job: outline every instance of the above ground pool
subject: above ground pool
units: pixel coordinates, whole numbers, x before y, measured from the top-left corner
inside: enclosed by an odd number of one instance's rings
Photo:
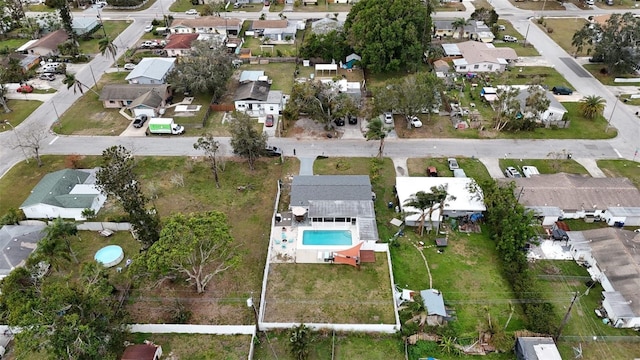
[[[304,230],[303,233],[302,245],[352,245],[352,235],[350,230]]]
[[[121,262],[124,256],[123,250],[120,246],[116,245],[109,245],[97,251],[94,257],[95,260],[100,263],[105,267],[111,267],[116,265]]]

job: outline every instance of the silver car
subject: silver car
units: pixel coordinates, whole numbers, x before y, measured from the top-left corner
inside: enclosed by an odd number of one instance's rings
[[[452,171],[456,169],[459,169],[459,166],[457,160],[454,158],[448,158],[447,160],[449,168]]]

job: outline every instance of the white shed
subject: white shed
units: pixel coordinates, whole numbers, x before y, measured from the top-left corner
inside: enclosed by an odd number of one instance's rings
[[[624,226],[640,226],[640,207],[608,207],[602,216],[609,226],[615,226],[613,225]]]

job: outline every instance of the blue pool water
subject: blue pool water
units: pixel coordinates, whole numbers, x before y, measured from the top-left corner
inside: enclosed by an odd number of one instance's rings
[[[352,245],[352,240],[351,231],[347,230],[305,230],[303,233],[303,237],[302,241],[303,245]]]

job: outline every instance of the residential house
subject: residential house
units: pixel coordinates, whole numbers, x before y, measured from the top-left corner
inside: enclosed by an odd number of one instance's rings
[[[100,23],[98,18],[94,16],[89,17],[74,17],[72,23],[72,28],[75,34],[81,36],[86,34],[90,34],[93,30],[100,26]]]
[[[297,28],[296,23],[285,20],[253,20],[246,34],[263,37],[268,43],[290,43],[295,40]]]
[[[303,5],[318,5],[318,1],[316,0],[303,0]]]
[[[433,20],[434,36],[439,38],[448,37],[456,39],[466,39],[479,41],[485,43],[491,43],[495,37],[490,28],[482,21],[469,20],[462,29],[458,28],[454,28],[453,24],[457,20],[453,19],[449,20],[443,19],[441,20]]]
[[[361,86],[360,82],[351,82],[344,78],[337,80],[326,78],[317,78],[320,82],[331,85],[335,91],[349,95],[353,99],[356,104],[360,104],[362,96]]]
[[[43,223],[39,225],[5,225],[0,228],[0,279],[6,277],[13,269],[24,265],[27,259],[37,246],[37,244],[46,234],[44,230],[46,225]]]
[[[230,18],[215,16],[201,16],[203,17],[191,18],[175,19],[169,28],[170,34],[225,34],[231,36],[239,36],[242,26],[242,20],[235,18]]]
[[[417,192],[422,191],[427,193],[431,192],[432,187],[444,186],[447,190],[448,196],[444,203],[443,209],[440,209],[439,204],[434,205],[431,214],[431,223],[428,218],[425,219],[425,227],[429,228],[432,224],[434,228],[438,228],[441,221],[446,218],[458,218],[481,213],[487,210],[483,200],[483,195],[481,190],[477,185],[474,179],[470,178],[454,177],[396,177],[396,189],[399,206],[399,210],[406,214],[405,223],[408,226],[418,226],[420,223],[421,211],[413,207],[405,205],[408,200],[414,197]]]
[[[41,181],[33,188],[29,196],[20,207],[28,219],[48,219],[60,217],[67,219],[84,220],[82,213],[85,209],[91,209],[98,213],[106,199],[106,195],[102,194],[95,186],[96,179],[95,174],[97,169],[78,170],[74,169],[65,169],[45,175]]]
[[[516,185],[516,192],[520,203],[529,209],[533,210],[543,221],[543,226],[551,226],[560,218],[570,219],[593,218],[604,218],[605,212],[609,209],[614,212],[620,208],[625,208],[629,211],[640,212],[640,192],[628,178],[593,178],[589,176],[573,174],[558,173],[556,174],[544,174],[531,178],[523,178],[507,179],[502,181],[514,181]],[[613,220],[611,225],[616,224]]]
[[[164,49],[169,57],[174,57],[188,55],[192,48],[192,44],[199,36],[200,34],[190,33],[188,34],[176,34],[172,35],[168,38],[168,42]]]
[[[550,337],[518,337],[516,340],[515,350],[516,360],[562,360],[561,356],[555,344],[554,340]]]
[[[36,55],[32,55],[15,52],[16,53],[11,53],[7,56],[0,58],[0,65],[6,68],[9,68],[10,61],[15,60],[13,61],[18,61],[20,68],[24,74],[39,64],[40,64],[40,57]]]
[[[640,328],[640,262],[640,255],[637,250],[640,243],[640,234],[631,231],[614,228],[601,228],[579,232],[573,231],[568,231],[570,251],[576,261],[585,265],[592,278],[600,282],[603,288],[602,299],[603,316],[608,318],[614,327],[625,328]]]
[[[337,31],[342,30],[343,26],[344,26],[344,22],[335,18],[325,17],[318,20],[311,22],[311,30],[313,34],[320,35],[324,35],[332,31]]]
[[[162,350],[161,346],[154,344],[150,342],[146,342],[145,344],[130,345],[126,347],[124,352],[120,360],[159,360],[162,355]]]
[[[275,91],[271,90],[271,84],[267,81],[248,81],[239,85],[235,94],[234,103],[236,111],[242,111],[247,113],[251,116],[278,115],[283,109],[284,104],[282,91]]]
[[[545,89],[543,89],[546,97],[549,101],[549,106],[540,116],[538,122],[543,123],[545,127],[549,127],[552,125],[560,125],[563,120],[564,116],[568,111],[553,95],[553,94]],[[526,100],[530,95],[529,86],[512,86],[514,87],[518,87],[520,91],[516,98],[520,103],[520,108],[524,111],[526,104]],[[559,127],[565,127],[564,125]]]
[[[172,97],[172,90],[168,84],[149,85],[131,84],[127,85],[119,84],[108,84],[103,87],[99,98],[105,108],[119,109],[124,108],[131,110],[133,116],[141,114],[145,114],[151,117],[157,116],[160,109],[164,107],[169,102]]]
[[[58,47],[58,46],[68,40],[68,35],[64,30],[60,29],[47,34],[33,43],[25,49],[28,54],[46,57],[58,55],[60,53]]]
[[[489,44],[475,41],[467,41],[462,43],[442,45],[447,56],[460,57],[453,59],[454,70],[459,73],[496,72],[503,72],[509,63],[518,58],[514,49],[508,48],[496,48],[493,44]]]
[[[166,79],[169,74],[175,67],[176,58],[161,58],[154,57],[150,58],[143,58],[127,76],[125,79],[131,84],[162,84],[166,83]]]

